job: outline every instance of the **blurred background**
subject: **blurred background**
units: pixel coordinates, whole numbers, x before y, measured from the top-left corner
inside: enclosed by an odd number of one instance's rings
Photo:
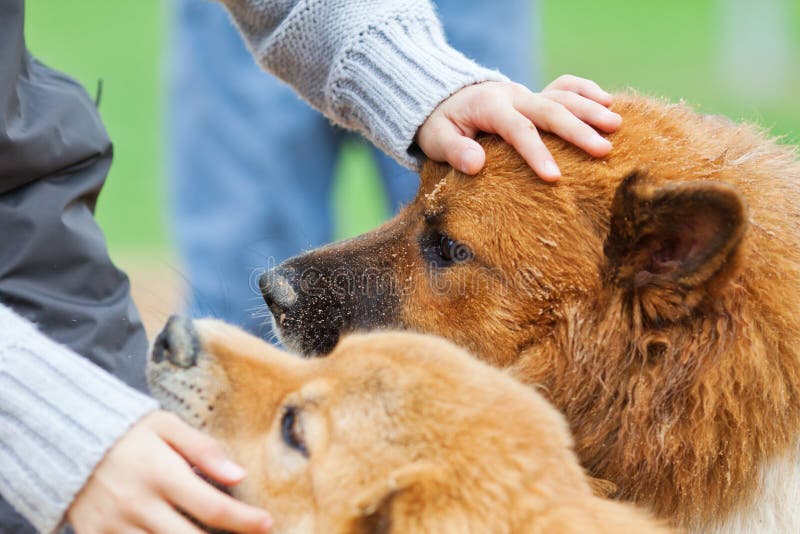
[[[542,0],[534,14],[539,37],[531,45],[540,65],[540,80],[547,81],[565,72],[594,79],[608,90],[634,88],[645,93],[688,102],[705,112],[758,123],[788,143],[800,144],[800,0],[674,0],[670,2],[633,2],[622,0]],[[166,210],[167,174],[164,119],[167,113],[164,84],[170,10],[165,0],[71,0],[27,0],[26,31],[29,49],[42,61],[79,79],[93,96],[102,79],[101,113],[115,146],[115,160],[97,208],[98,219],[107,236],[113,259],[132,276],[137,301],[151,328],[182,303],[182,268],[175,255]],[[347,237],[369,229],[389,215],[389,206],[376,175],[376,164],[370,152],[357,143],[346,142],[339,158],[332,198],[335,238]]]

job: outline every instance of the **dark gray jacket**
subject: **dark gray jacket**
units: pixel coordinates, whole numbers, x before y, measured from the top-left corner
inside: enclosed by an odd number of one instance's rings
[[[24,0],[0,0],[0,301],[35,323],[53,339],[71,348],[138,389],[145,390],[144,364],[147,342],[138,314],[131,299],[128,278],[113,265],[108,255],[104,237],[93,217],[96,200],[105,180],[112,158],[112,145],[91,98],[76,81],[36,61],[26,49],[24,37]],[[0,501],[0,530],[3,534],[35,532],[33,528],[4,501]]]

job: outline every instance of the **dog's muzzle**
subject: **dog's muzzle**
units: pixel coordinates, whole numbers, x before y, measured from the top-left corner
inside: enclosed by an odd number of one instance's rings
[[[195,366],[200,352],[200,341],[196,331],[190,319],[177,316],[172,316],[155,340],[151,355],[152,362],[158,364],[165,360],[178,367],[185,369]]]
[[[290,280],[291,273],[285,271],[278,266],[268,271],[262,275],[259,281],[259,286],[263,297],[267,306],[277,321],[290,310],[297,300],[297,293]]]

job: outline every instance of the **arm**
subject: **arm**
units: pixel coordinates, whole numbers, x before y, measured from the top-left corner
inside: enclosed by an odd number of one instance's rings
[[[407,167],[417,168],[424,154],[437,161],[446,161],[463,172],[473,175],[481,170],[486,159],[482,148],[473,138],[480,131],[498,134],[515,147],[542,179],[555,180],[560,176],[559,168],[539,136],[537,128],[553,132],[598,158],[608,154],[612,145],[591,127],[610,133],[620,127],[621,117],[607,109],[612,97],[593,82],[572,76],[562,76],[538,94],[511,82],[497,72],[481,67],[448,46],[429,0],[222,0],[238,25],[250,49],[261,66],[293,86],[309,103],[338,125],[355,130]]]
[[[338,125],[357,131],[405,166],[416,167],[419,163],[418,154],[409,153],[418,129],[438,104],[463,87],[485,81],[507,81],[502,74],[481,67],[447,45],[439,22],[428,0],[304,0],[280,2],[276,0],[223,0],[237,24],[254,56],[263,68],[290,84],[313,106]]]
[[[244,479],[244,470],[227,459],[217,443],[169,413],[155,412],[157,403],[39,333],[33,326],[0,303],[0,492],[39,532],[54,533],[67,517],[78,532],[118,532],[132,530],[200,534],[175,508],[180,508],[208,525],[235,532],[266,532],[272,523],[267,513],[234,500],[206,483],[191,470],[192,464],[218,482],[233,485]]]
[[[111,445],[137,420],[158,407],[155,401],[134,390],[77,355],[40,334],[32,325],[0,304],[0,493],[41,532],[52,532],[59,526],[67,508]]]

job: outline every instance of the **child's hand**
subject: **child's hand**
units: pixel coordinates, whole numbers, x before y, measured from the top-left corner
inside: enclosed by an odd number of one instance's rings
[[[446,161],[452,166],[468,174],[477,174],[486,162],[483,148],[473,139],[479,131],[497,134],[514,146],[541,179],[554,182],[561,176],[560,170],[537,132],[537,128],[553,133],[583,149],[592,156],[599,157],[607,155],[611,149],[611,143],[598,134],[592,126],[606,132],[618,130],[622,120],[619,115],[607,109],[613,98],[593,81],[565,74],[536,94],[519,84],[508,82],[487,82],[465,87],[440,103],[417,132],[417,142],[424,153],[433,160]]]
[[[221,484],[234,485],[244,478],[243,469],[228,460],[214,440],[189,426],[174,415],[164,412],[156,412],[144,418],[130,429],[108,452],[67,512],[68,519],[78,534],[108,532],[168,532],[174,534],[201,534],[200,530],[177,510],[183,510],[208,526],[234,532],[268,532],[272,522],[267,512],[237,501],[211,486],[192,471],[190,463]]]

